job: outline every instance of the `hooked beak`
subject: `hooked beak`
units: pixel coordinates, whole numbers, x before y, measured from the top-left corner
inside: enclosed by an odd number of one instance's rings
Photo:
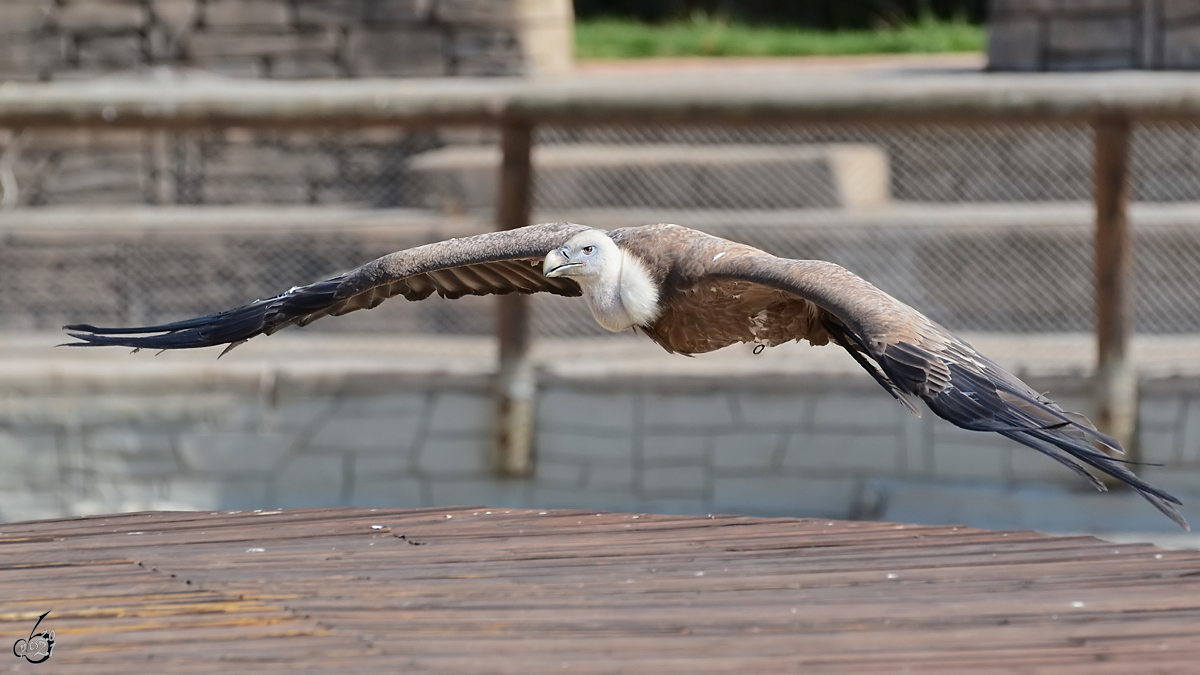
[[[548,253],[544,261],[543,268],[544,275],[550,278],[571,275],[573,269],[582,267],[584,263],[571,260],[566,247],[554,250]]]

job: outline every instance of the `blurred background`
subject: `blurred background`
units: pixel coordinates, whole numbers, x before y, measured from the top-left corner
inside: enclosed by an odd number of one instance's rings
[[[1047,529],[1141,532],[1170,526],[1129,494],[1092,495],[1076,476],[1024,447],[908,416],[845,356],[791,344],[758,356],[738,347],[692,361],[659,353],[644,341],[600,331],[581,302],[538,297],[531,304],[540,387],[533,476],[502,479],[492,468],[495,300],[397,302],[249,344],[217,363],[215,353],[130,356],[122,351],[52,351],[62,324],[145,325],[223,309],[337,273],[399,248],[492,229],[500,153],[494,128],[421,129],[369,128],[330,131],[0,130],[0,362],[0,520],[157,508],[270,508],[278,506],[478,504],[885,519]],[[1055,5],[1017,0],[698,1],[524,0],[6,0],[0,7],[0,82],[148,82],[198,87],[227,79],[466,78],[619,79],[739,77],[769,86],[783,74],[887,87],[919,76],[1038,71],[1093,77],[1116,70],[1191,70],[1200,66],[1200,7],[1184,2],[1137,0]],[[1088,124],[921,124],[536,127],[534,221],[567,220],[603,227],[673,221],[793,257],[837,261],[939,321],[1071,408],[1089,413],[1095,356],[1093,134]],[[1163,487],[1200,497],[1200,128],[1191,123],[1134,124],[1131,139],[1134,343],[1140,394],[1134,448]]]

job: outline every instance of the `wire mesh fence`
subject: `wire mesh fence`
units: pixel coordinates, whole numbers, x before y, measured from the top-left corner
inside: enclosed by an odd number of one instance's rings
[[[1092,149],[1090,128],[1080,125],[913,126],[834,125],[782,127],[616,127],[542,128],[537,131],[535,202],[539,219],[568,219],[603,227],[676,221],[791,257],[830,259],[844,265],[955,330],[1022,332],[1089,331],[1092,327]],[[480,230],[488,229],[499,157],[494,130],[377,130],[263,133],[233,129],[200,133],[126,132],[29,133],[7,144],[5,202],[18,204],[9,221],[42,206],[255,206],[305,205],[404,209],[449,216],[473,214]],[[351,224],[319,233],[245,229],[83,244],[10,234],[0,253],[0,282],[12,291],[0,297],[0,329],[53,328],[66,322],[127,323],[156,322],[233,306],[341,271],[396,249],[442,238],[436,228],[398,229],[389,235],[364,237]],[[1146,209],[1134,213],[1136,330],[1146,333],[1200,333],[1200,126],[1176,124],[1136,127],[1132,147],[1133,193]],[[490,334],[494,328],[493,304],[484,298],[452,301],[390,302],[373,312],[317,322],[315,330]],[[535,300],[534,329],[540,335],[563,337],[602,335],[582,303],[552,298]]]

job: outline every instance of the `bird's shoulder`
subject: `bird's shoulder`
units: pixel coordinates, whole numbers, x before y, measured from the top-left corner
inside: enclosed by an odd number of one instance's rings
[[[661,223],[634,227],[622,228],[609,232],[610,237],[624,250],[640,259],[656,282],[662,283],[669,277],[674,277],[677,281],[698,279],[708,275],[712,264],[727,256],[771,256],[769,254],[753,247],[726,239],[698,230],[674,224]]]

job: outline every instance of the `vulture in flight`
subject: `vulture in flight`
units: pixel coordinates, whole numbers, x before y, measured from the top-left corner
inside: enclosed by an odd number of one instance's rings
[[[1175,506],[1180,500],[1137,477],[1122,461],[1099,450],[1095,443],[1121,453],[1119,442],[1097,430],[1084,416],[1064,410],[939,325],[845,269],[828,261],[783,259],[757,249],[677,225],[659,224],[606,231],[570,223],[551,223],[443,241],[392,253],[344,274],[223,312],[166,324],[135,328],[102,328],[83,324],[66,326],[77,346],[111,345],[152,349],[176,349],[228,345],[226,350],[260,334],[270,334],[292,324],[305,325],[321,317],[372,308],[397,294],[415,302],[436,293],[448,298],[476,295],[547,292],[563,296],[583,296],[596,320],[608,331],[639,330],[669,352],[696,355],[745,341],[770,346],[803,339],[814,345],[839,344],[891,395],[915,414],[920,414],[908,397],[921,398],[936,415],[963,429],[998,433],[1043,453],[1073,470],[1101,491],[1106,487],[1087,466],[1124,482],[1180,526],[1189,527]]]

